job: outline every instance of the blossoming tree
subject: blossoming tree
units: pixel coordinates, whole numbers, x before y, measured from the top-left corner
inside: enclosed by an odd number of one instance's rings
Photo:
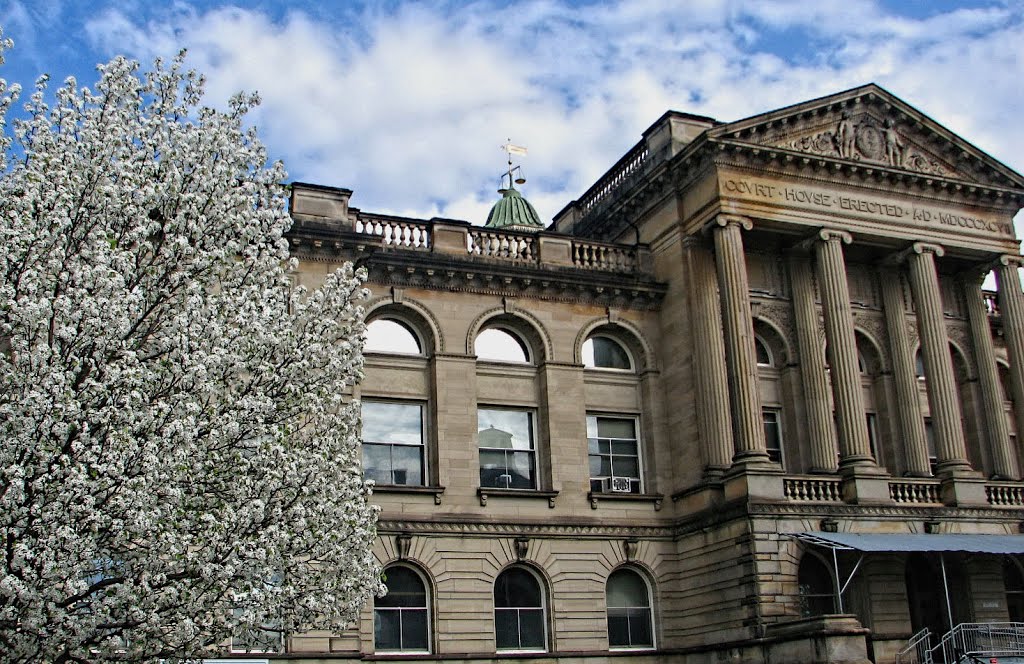
[[[340,630],[354,619],[365,600],[380,588],[379,570],[370,551],[376,517],[359,470],[358,410],[348,396],[361,371],[362,281],[349,265],[309,293],[295,286],[284,233],[290,224],[280,183],[285,175],[280,164],[267,165],[265,150],[242,120],[256,99],[239,95],[225,113],[201,107],[202,80],[178,58],[141,75],[136,63],[119,58],[100,68],[100,79],[92,92],[69,79],[48,103],[44,80],[27,103],[25,120],[4,121],[19,92],[0,81],[3,162],[0,172],[0,648],[3,661],[125,661],[198,657],[234,636],[247,643],[302,629]]]

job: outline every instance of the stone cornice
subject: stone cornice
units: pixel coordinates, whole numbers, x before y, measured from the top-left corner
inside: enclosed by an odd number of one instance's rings
[[[544,520],[488,520],[470,517],[409,517],[402,519],[382,518],[377,527],[381,534],[407,533],[457,537],[530,536],[554,538],[600,539],[623,537],[641,537],[647,539],[676,540],[738,519],[753,518],[822,518],[888,520],[935,520],[1000,523],[1016,525],[1024,519],[1024,509],[897,505],[863,506],[831,503],[827,504],[747,502],[739,499],[689,516],[662,520],[661,524],[617,523],[607,518],[596,524],[572,517]]]

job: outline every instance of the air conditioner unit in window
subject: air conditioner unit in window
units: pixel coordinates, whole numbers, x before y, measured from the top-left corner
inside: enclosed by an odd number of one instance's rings
[[[631,492],[631,479],[627,477],[613,477],[609,478],[602,478],[601,483],[601,488],[603,492],[616,492],[627,493]]]

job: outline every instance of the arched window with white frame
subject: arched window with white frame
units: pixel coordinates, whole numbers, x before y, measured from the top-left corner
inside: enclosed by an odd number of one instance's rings
[[[651,594],[647,583],[639,573],[629,568],[620,568],[610,573],[606,586],[606,604],[609,647],[613,649],[650,649],[654,647],[654,638],[651,602]]]
[[[408,565],[398,564],[385,568],[384,577],[387,593],[382,597],[374,598],[374,646],[377,653],[430,653],[430,612],[427,585],[420,573]]]
[[[545,595],[543,585],[537,574],[523,566],[513,566],[503,571],[496,579],[494,585],[494,617],[496,649],[500,651],[543,652],[547,649],[547,624]]]
[[[369,352],[388,353],[414,355],[424,355],[423,345],[414,328],[404,321],[398,318],[390,316],[381,316],[372,320],[367,324],[364,351]]]

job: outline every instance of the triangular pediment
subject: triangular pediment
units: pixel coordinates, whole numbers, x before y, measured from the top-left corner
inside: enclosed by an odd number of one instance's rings
[[[711,140],[743,143],[888,169],[900,170],[988,187],[1005,187],[1018,189],[1024,187],[1024,177],[877,85],[870,84],[861,87],[716,127],[708,132]]]

